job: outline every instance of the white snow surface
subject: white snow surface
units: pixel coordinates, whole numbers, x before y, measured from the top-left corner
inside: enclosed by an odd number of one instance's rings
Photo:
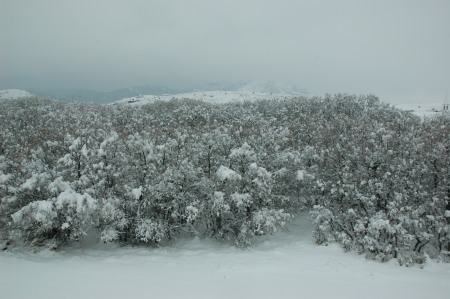
[[[0,253],[0,297],[10,299],[27,298],[94,298],[98,299],[133,298],[294,298],[409,298],[448,298],[450,291],[450,265],[429,260],[425,266],[403,267],[397,265],[395,261],[384,263],[368,260],[354,253],[345,253],[338,245],[318,246],[313,243],[311,235],[312,227],[304,214],[289,226],[289,232],[282,232],[258,239],[255,245],[247,249],[240,249],[209,240],[187,238],[176,242],[173,246],[154,249],[145,247],[84,246],[57,252],[43,251],[34,254],[14,251]]]
[[[247,85],[236,91],[200,91],[187,93],[166,95],[141,95],[137,97],[125,98],[121,100],[117,101],[111,104],[123,104],[135,106],[152,103],[159,101],[181,100],[186,99],[197,100],[212,104],[235,103],[249,102],[260,100],[288,99],[303,96],[309,97],[310,95],[296,93],[288,89],[284,90],[280,88],[274,89],[277,93],[272,93],[268,92],[267,85],[263,85],[260,89],[253,81],[251,84]],[[402,110],[409,111],[421,117],[427,117],[436,115],[442,113],[443,103],[414,104],[412,103],[403,103],[399,104],[394,104],[395,107]]]
[[[0,90],[0,100],[10,100],[27,97],[33,96],[32,94],[27,91],[19,89],[2,89],[4,90]]]
[[[437,115],[444,112],[442,111],[443,107],[443,103],[429,103],[427,104],[395,104],[394,106],[399,109],[412,112],[412,113],[422,117],[428,117]]]
[[[279,99],[286,99],[299,96],[298,95],[286,94],[279,94],[241,90],[239,91],[202,91],[178,94],[170,95],[141,95],[137,97],[126,98],[112,103],[115,104],[142,105],[159,101],[181,100],[186,99],[197,100],[212,104],[233,103],[233,102],[240,103],[248,101],[254,101],[264,99],[268,100]]]

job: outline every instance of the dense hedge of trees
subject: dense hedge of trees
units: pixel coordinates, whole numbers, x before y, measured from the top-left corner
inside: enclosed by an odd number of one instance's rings
[[[65,103],[37,98],[0,102],[0,223],[5,238],[12,242],[33,246],[48,246],[56,248],[81,239],[94,228],[101,242],[118,242],[122,244],[168,244],[179,236],[188,234],[225,240],[241,246],[249,245],[254,237],[278,231],[302,209],[308,209],[315,225],[314,237],[317,243],[339,242],[343,247],[383,261],[396,258],[402,263],[420,263],[428,256],[448,259],[450,248],[450,180],[449,116],[443,115],[424,120],[409,113],[397,110],[371,96],[336,95],[323,97],[215,105],[190,100],[161,102],[135,107],[121,105],[99,106],[82,103]]]

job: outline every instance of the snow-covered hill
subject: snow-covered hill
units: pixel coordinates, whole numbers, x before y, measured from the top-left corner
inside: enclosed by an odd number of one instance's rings
[[[115,102],[112,104],[142,105],[159,101],[164,101],[189,99],[198,100],[208,103],[216,104],[240,102],[261,100],[286,99],[301,96],[301,94],[289,93],[287,91],[283,94],[281,89],[277,89],[278,93],[274,93],[268,92],[267,85],[257,86],[255,82],[251,82],[250,85],[246,85],[235,91],[199,91],[187,93],[159,95],[141,95],[137,97],[129,97]],[[395,107],[402,110],[409,111],[419,116],[423,117],[436,115],[442,112],[442,103],[432,103],[428,104],[394,104]]]
[[[168,101],[174,99],[180,100],[185,99],[199,100],[204,102],[217,104],[222,103],[253,101],[264,99],[268,100],[277,99],[285,99],[300,96],[309,95],[306,91],[297,87],[272,81],[241,81],[230,85],[215,83],[208,84],[203,90],[177,94],[149,95],[142,95],[135,97],[127,97],[112,104],[125,104],[140,105],[150,103],[157,101]],[[217,88],[215,91],[213,88]]]
[[[290,232],[281,232],[271,236],[263,237],[253,247],[243,250],[209,240],[189,239],[181,240],[170,247],[153,249],[144,247],[70,249],[66,251],[54,252],[46,251],[35,254],[14,252],[0,252],[0,297],[12,299],[27,298],[94,298],[98,299],[133,298],[259,298],[366,298],[428,298],[439,299],[447,298],[450,293],[450,264],[429,261],[425,266],[401,267],[394,261],[383,263],[368,260],[352,252],[346,252],[336,244],[318,246],[313,243],[311,236],[312,226],[305,214],[289,227]]]
[[[19,89],[2,89],[4,90],[0,90],[0,100],[9,100],[27,97],[33,96],[32,94],[27,91]]]
[[[409,111],[419,116],[423,117],[427,117],[436,115],[443,112],[442,110],[443,108],[443,104],[441,103],[429,103],[427,104],[395,104],[394,106],[399,109],[406,111]]]
[[[143,95],[136,97],[126,98],[113,103],[114,104],[120,104],[141,105],[155,102],[156,101],[169,101],[173,99],[179,99],[177,100],[188,99],[199,100],[204,102],[216,104],[224,103],[237,102],[253,101],[261,99],[265,99],[269,100],[276,99],[285,99],[298,96],[299,95],[287,94],[279,94],[240,90],[242,91],[201,91],[170,95]]]

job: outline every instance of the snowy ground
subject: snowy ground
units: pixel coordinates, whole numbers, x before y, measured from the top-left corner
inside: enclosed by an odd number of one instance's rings
[[[394,106],[398,108],[406,111],[410,111],[413,113],[422,117],[427,117],[436,115],[443,112],[441,112],[441,111],[443,107],[443,103],[429,103],[427,104],[395,104]]]
[[[300,96],[299,95],[283,93],[271,93],[259,92],[243,89],[244,90],[232,91],[201,91],[188,93],[169,95],[142,95],[137,97],[125,98],[115,102],[112,104],[125,104],[135,106],[142,105],[159,101],[169,101],[173,99],[192,99],[214,104],[237,102],[254,101],[262,99],[270,100],[275,99],[286,99],[296,97]],[[441,113],[443,103],[414,104],[410,103],[404,103],[400,104],[394,104],[395,107],[406,111],[410,111],[418,116],[425,117],[432,116]]]
[[[213,241],[190,239],[180,241],[172,247],[154,249],[148,248],[96,248],[72,249],[57,253],[46,251],[35,254],[12,252],[0,252],[0,297],[9,299],[20,298],[109,298],[272,298],[434,298],[450,298],[450,265],[429,261],[422,270],[419,266],[408,268],[398,266],[395,261],[381,263],[367,260],[353,253],[345,253],[336,244],[327,247],[314,245],[311,239],[312,226],[304,216],[290,226],[290,233],[280,233],[260,239],[252,248],[244,250],[219,244]]]
[[[28,97],[32,96],[32,94],[24,90],[18,89],[2,89],[4,90],[0,90],[0,100],[9,100],[21,98]]]
[[[276,99],[285,99],[299,96],[297,95],[281,94],[246,91],[202,91],[171,95],[143,95],[138,97],[126,98],[118,101],[112,104],[118,104],[141,105],[155,102],[156,101],[168,101],[174,99],[182,100],[183,99],[190,99],[203,101],[207,103],[219,104],[222,103],[238,102],[253,101],[260,99],[265,99],[269,100]]]

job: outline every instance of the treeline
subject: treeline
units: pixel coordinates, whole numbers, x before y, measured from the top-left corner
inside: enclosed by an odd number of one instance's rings
[[[139,107],[121,105],[99,106],[80,103],[65,103],[37,98],[0,102],[0,219],[4,237],[12,242],[33,246],[48,246],[56,248],[81,239],[94,228],[100,241],[127,244],[147,243],[157,245],[167,245],[183,233],[225,240],[241,246],[249,245],[254,237],[278,231],[302,209],[308,209],[316,226],[314,234],[317,243],[340,242],[343,247],[380,260],[396,258],[402,263],[423,262],[426,256],[448,259],[450,247],[449,117],[444,115],[424,120],[409,113],[397,110],[371,96],[334,95],[321,98],[309,98],[216,105],[190,100],[159,102]]]

